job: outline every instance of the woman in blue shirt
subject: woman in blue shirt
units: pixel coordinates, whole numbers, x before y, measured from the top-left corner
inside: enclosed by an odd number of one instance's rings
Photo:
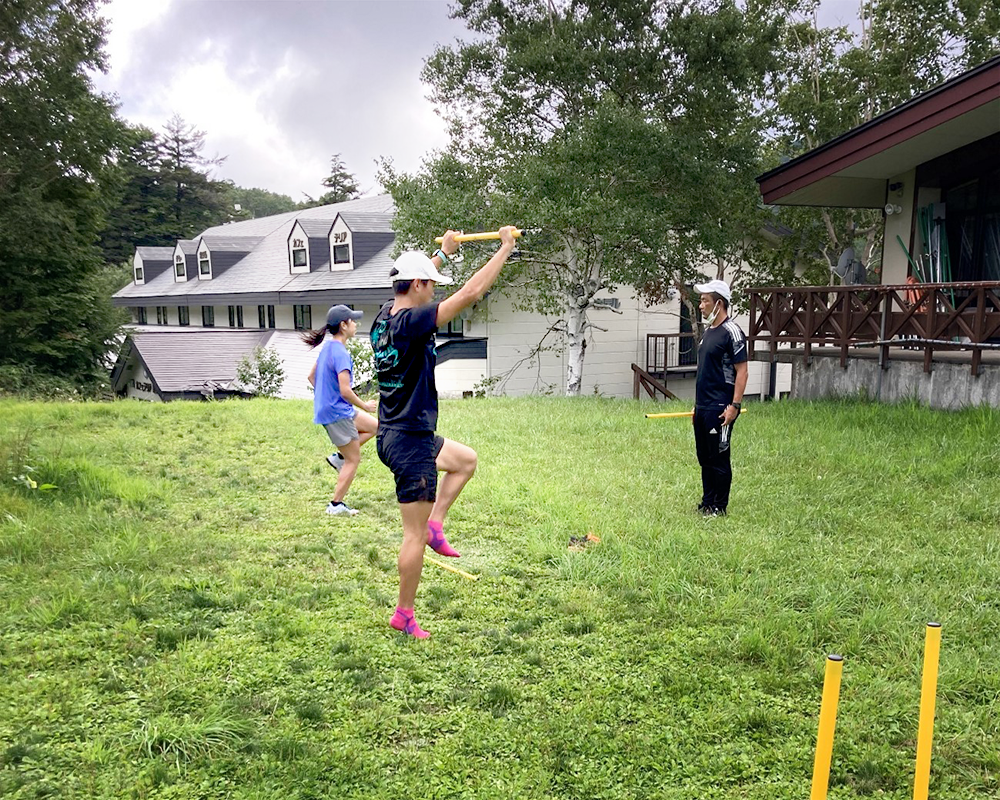
[[[363,312],[355,311],[344,305],[337,305],[329,309],[325,328],[304,333],[301,338],[311,347],[323,346],[307,379],[314,388],[314,423],[323,425],[338,451],[326,459],[338,471],[338,479],[334,495],[326,509],[326,514],[351,516],[358,513],[343,501],[360,465],[360,446],[376,435],[378,423],[372,415],[376,410],[376,401],[363,401],[353,390],[353,361],[346,347],[346,341],[355,335]]]

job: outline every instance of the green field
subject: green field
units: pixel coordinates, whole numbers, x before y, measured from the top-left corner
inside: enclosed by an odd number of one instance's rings
[[[362,512],[349,520],[323,514],[335,477],[323,458],[329,447],[306,402],[262,400],[161,405],[0,402],[0,796],[12,798],[667,798],[671,800],[808,798],[826,653],[846,657],[829,797],[911,799],[925,622],[943,623],[931,791],[934,800],[1000,797],[1000,411],[950,413],[849,402],[752,404],[733,434],[736,480],[728,518],[705,519],[693,512],[701,489],[687,420],[645,421],[643,411],[683,409],[599,398],[457,400],[442,404],[440,432],[478,449],[480,469],[453,510],[447,532],[476,583],[427,563],[418,599],[418,621],[433,634],[424,643],[402,637],[387,626],[395,601],[400,528],[390,475],[368,445],[348,501]],[[568,541],[590,531],[601,541],[575,553]]]

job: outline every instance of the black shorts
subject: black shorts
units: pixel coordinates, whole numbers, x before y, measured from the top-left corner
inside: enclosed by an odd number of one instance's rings
[[[432,432],[405,431],[380,427],[377,436],[376,447],[379,458],[394,474],[398,503],[431,502],[436,501],[437,476],[436,459],[444,444],[444,438]]]

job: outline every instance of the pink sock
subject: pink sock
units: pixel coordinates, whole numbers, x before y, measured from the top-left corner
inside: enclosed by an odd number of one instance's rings
[[[397,606],[394,614],[390,621],[390,625],[395,629],[418,638],[426,638],[430,636],[430,633],[424,630],[415,622],[414,609],[404,609]]]
[[[443,533],[443,523],[430,520],[428,522],[428,543],[435,552],[441,555],[451,557],[460,557],[460,554],[451,547]]]

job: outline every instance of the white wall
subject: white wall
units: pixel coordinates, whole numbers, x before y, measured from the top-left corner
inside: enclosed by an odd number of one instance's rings
[[[902,189],[895,192],[889,192],[887,202],[901,207],[901,213],[885,216],[883,248],[882,283],[886,285],[904,284],[909,268],[907,258],[896,237],[900,237],[909,249],[910,237],[914,214],[914,194],[915,170],[911,170],[889,179],[888,184],[903,183]]]
[[[134,352],[126,369],[126,397],[130,398],[156,402],[160,402],[161,398],[153,391],[152,381],[142,366]]]
[[[597,393],[611,397],[629,398],[633,396],[633,363],[646,368],[646,335],[656,333],[666,334],[677,333],[680,327],[680,304],[678,300],[648,307],[628,291],[618,291],[619,312],[594,307],[589,314],[590,321],[604,330],[592,329],[589,335],[584,363],[581,395]],[[557,350],[540,354],[531,364],[525,360],[558,317],[543,318],[539,315],[513,311],[511,301],[494,293],[490,298],[489,317],[488,376],[503,375],[520,363],[513,375],[504,381],[500,390],[504,394],[514,396],[550,391],[560,395],[564,393],[566,360],[560,335],[550,333],[544,342]],[[758,395],[769,390],[769,365],[762,362],[749,362],[746,395]],[[667,380],[667,388],[682,398],[694,399],[694,380]],[[777,392],[788,393],[792,384],[790,365],[781,364],[778,371]],[[738,316],[734,319],[746,332],[749,322],[748,316]]]
[[[485,378],[488,368],[488,359],[451,359],[437,366],[435,370],[435,379],[439,396],[446,398],[462,398],[465,392],[473,391],[475,386]]]

